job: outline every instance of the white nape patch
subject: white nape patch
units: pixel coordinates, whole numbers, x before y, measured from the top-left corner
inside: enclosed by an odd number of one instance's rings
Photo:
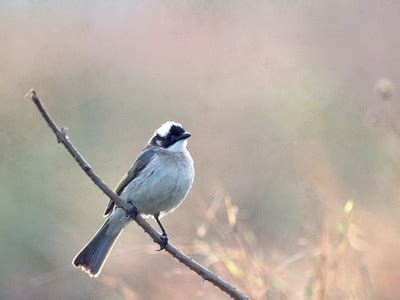
[[[181,140],[176,142],[172,145],[167,148],[165,148],[165,150],[173,152],[183,152],[187,151],[187,147],[186,149],[187,144],[187,140],[185,139],[186,140]]]
[[[162,137],[166,137],[167,136],[169,132],[171,127],[174,125],[181,127],[183,126],[179,123],[173,121],[169,121],[161,125],[161,127],[156,130],[156,134],[157,134]]]

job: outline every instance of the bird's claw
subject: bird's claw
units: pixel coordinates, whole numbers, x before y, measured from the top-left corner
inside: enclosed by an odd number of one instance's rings
[[[130,209],[126,212],[126,216],[131,218],[132,219],[136,219],[136,218],[138,214],[137,208],[133,205],[133,204],[130,200],[126,202],[131,205]]]
[[[160,248],[155,251],[160,251],[166,248],[166,247],[168,243],[168,238],[167,234],[163,233],[161,236],[161,242],[158,244],[160,244]]]

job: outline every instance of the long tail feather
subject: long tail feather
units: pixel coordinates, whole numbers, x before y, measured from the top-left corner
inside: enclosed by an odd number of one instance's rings
[[[75,267],[81,267],[83,271],[87,272],[91,277],[97,277],[100,273],[103,266],[112,248],[122,229],[116,231],[115,228],[110,228],[111,225],[109,220],[107,220],[85,247],[79,252],[72,262]]]

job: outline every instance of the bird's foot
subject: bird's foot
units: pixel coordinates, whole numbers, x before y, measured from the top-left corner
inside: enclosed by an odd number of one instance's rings
[[[157,250],[157,251],[161,251],[161,250],[165,249],[166,245],[167,247],[168,241],[168,237],[166,233],[163,233],[161,236],[161,242],[158,244],[160,244],[160,248],[158,249]]]
[[[131,218],[132,219],[136,219],[137,215],[138,215],[138,211],[137,209],[130,200],[126,202],[130,205],[130,209],[126,212],[126,216]]]

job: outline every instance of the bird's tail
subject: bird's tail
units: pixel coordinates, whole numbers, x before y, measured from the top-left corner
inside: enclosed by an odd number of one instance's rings
[[[116,224],[108,219],[97,232],[94,236],[84,248],[77,254],[72,263],[76,268],[81,267],[83,271],[87,272],[91,276],[97,277],[100,273],[105,261],[113,246],[116,240],[124,227],[119,224]]]

